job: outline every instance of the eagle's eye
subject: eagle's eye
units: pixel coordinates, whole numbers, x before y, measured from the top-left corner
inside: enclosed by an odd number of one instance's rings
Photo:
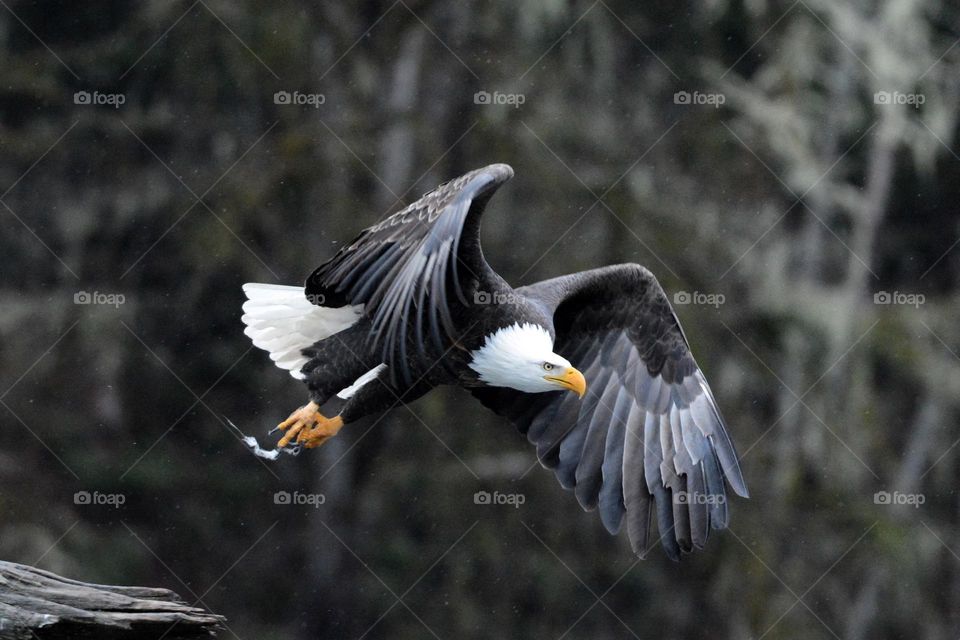
[[[544,362],[542,366],[545,371],[550,371],[554,369],[554,365],[548,362]]]

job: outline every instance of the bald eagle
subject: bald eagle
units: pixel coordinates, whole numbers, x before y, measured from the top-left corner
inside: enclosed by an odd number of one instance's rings
[[[737,457],[711,389],[692,356],[678,319],[652,272],[635,263],[609,266],[513,288],[486,263],[480,245],[480,217],[492,193],[514,174],[510,166],[497,163],[471,172],[441,185],[407,207],[364,231],[306,278],[305,287],[246,283],[243,322],[253,343],[309,388],[309,402],[279,424],[278,450],[297,452],[322,445],[345,425],[417,399],[438,385],[460,385],[527,436],[543,466],[553,469],[562,487],[573,490],[584,510],[598,509],[604,527],[615,535],[625,522],[633,551],[643,557],[659,541],[671,559],[704,546],[710,529],[725,529],[729,518],[724,479],[740,497],[748,495]],[[339,409],[330,418],[320,411],[329,402]],[[660,535],[650,532],[654,512]]]

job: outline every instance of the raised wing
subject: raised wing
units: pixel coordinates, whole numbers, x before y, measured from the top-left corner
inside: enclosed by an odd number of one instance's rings
[[[440,186],[401,211],[366,229],[352,242],[310,275],[305,286],[307,298],[323,306],[364,305],[365,312],[373,321],[372,340],[382,349],[384,361],[392,360],[408,382],[410,377],[407,361],[407,346],[414,343],[418,353],[424,353],[424,335],[429,331],[433,347],[441,353],[448,347],[456,331],[454,317],[458,308],[467,306],[461,282],[472,278],[481,290],[498,291],[500,280],[484,260],[479,243],[479,220],[486,202],[498,187],[512,177],[514,171],[506,164],[496,164],[472,171]]]
[[[485,405],[510,418],[537,448],[538,458],[545,467],[553,468],[563,488],[573,489],[579,502],[587,511],[598,507],[603,524],[612,533],[618,532],[625,518],[631,546],[642,558],[659,539],[650,535],[651,514],[656,511],[662,545],[671,559],[704,545],[710,529],[724,529],[728,521],[724,476],[738,495],[748,496],[735,451],[708,383],[694,360],[673,309],[652,273],[638,265],[618,265],[548,280],[517,291],[554,309],[555,349],[585,374],[589,389],[582,402],[570,393],[525,394],[507,389],[481,389],[473,391]]]

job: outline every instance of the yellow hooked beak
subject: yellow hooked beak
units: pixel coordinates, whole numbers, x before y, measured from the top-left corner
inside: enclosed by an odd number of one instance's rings
[[[556,376],[543,376],[546,380],[554,382],[567,389],[576,392],[581,399],[584,395],[587,387],[585,378],[581,372],[575,368],[569,367],[562,375]]]

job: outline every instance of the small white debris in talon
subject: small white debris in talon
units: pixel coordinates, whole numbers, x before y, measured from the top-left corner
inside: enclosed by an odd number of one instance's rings
[[[255,456],[270,460],[276,460],[280,454],[280,450],[276,449],[270,450],[264,450],[258,443],[255,437],[251,436],[244,436],[242,440]]]
[[[225,416],[223,416],[226,422],[236,433],[245,446],[248,447],[253,454],[258,457],[269,460],[275,460],[279,457],[281,450],[276,449],[270,450],[265,450],[260,446],[255,437],[244,435],[242,431],[231,421]],[[295,452],[282,451],[295,455]]]

